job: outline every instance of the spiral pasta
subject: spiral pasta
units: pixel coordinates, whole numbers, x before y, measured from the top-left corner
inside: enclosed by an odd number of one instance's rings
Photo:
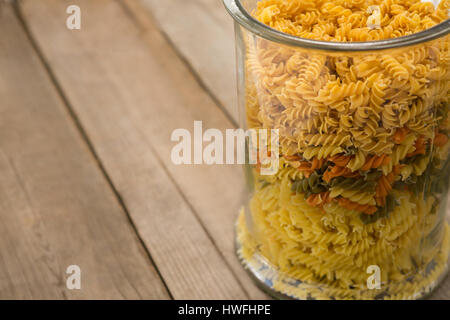
[[[249,34],[243,39],[246,47],[245,76],[247,126],[253,128],[278,129],[280,134],[280,169],[275,176],[261,176],[257,166],[251,169],[253,195],[246,210],[253,223],[249,227],[242,212],[238,224],[239,255],[250,270],[269,262],[273,268],[262,267],[255,272],[264,275],[273,290],[301,299],[388,299],[415,298],[425,295],[435,284],[446,270],[450,240],[448,227],[443,216],[450,173],[448,107],[450,95],[450,59],[448,39],[432,41],[415,47],[385,51],[347,54],[321,53],[282,45]],[[435,8],[432,3],[415,0],[301,0],[261,0],[252,14],[255,18],[272,28],[299,37],[336,42],[367,41],[394,38],[419,32],[446,20],[450,2],[445,0]],[[367,267],[377,265],[381,271],[382,289],[372,290],[367,289]]]

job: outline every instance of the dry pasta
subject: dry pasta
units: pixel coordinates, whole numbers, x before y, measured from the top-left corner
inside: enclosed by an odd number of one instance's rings
[[[238,224],[239,255],[250,270],[268,262],[273,268],[259,268],[271,289],[299,299],[405,299],[422,297],[431,290],[447,268],[449,248],[449,229],[444,217],[450,165],[448,154],[449,123],[448,118],[450,60],[448,39],[433,41],[416,47],[367,53],[339,54],[314,52],[282,45],[249,34],[243,38],[246,46],[245,73],[247,127],[278,129],[280,133],[280,169],[275,176],[262,176],[257,167],[252,169],[253,195],[246,210],[251,219],[250,226],[242,211]],[[399,37],[423,31],[447,19],[450,1],[444,0],[436,8],[433,3],[416,0],[261,0],[252,14],[255,18],[272,28],[298,37],[337,42],[368,41]],[[382,289],[368,290],[366,268],[372,265],[380,266]]]

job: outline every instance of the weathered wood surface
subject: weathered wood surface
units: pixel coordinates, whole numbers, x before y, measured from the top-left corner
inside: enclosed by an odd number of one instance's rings
[[[88,148],[70,118],[47,73],[38,58],[17,19],[9,6],[3,6],[0,16],[0,178],[0,299],[64,299],[133,299],[142,298],[162,299],[170,297],[122,208]],[[76,264],[81,268],[81,290],[70,290],[66,289],[66,267]]]
[[[140,24],[131,7],[123,8],[127,3],[107,0],[89,1],[71,1],[83,9],[83,25],[81,30],[74,32],[59,26],[66,16],[63,1],[22,1],[20,6],[23,17],[91,142],[99,158],[121,196],[138,231],[175,298],[234,298],[263,297],[243,271],[233,253],[234,222],[242,199],[242,183],[240,167],[175,166],[169,158],[173,144],[169,139],[174,128],[192,128],[194,120],[203,119],[205,126],[224,129],[232,126],[195,79],[148,17],[144,24]]]
[[[200,79],[203,84],[229,116],[237,123],[238,119],[236,92],[235,59],[235,54],[233,21],[227,13],[221,0],[139,0],[143,8],[147,8],[156,21],[160,30],[171,42],[179,54],[188,64]]]

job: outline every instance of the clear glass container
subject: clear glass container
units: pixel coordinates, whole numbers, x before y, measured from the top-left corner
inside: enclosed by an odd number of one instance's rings
[[[313,299],[420,299],[430,293],[444,277],[448,268],[449,232],[446,215],[449,174],[448,112],[450,63],[449,48],[450,20],[445,21],[422,32],[386,40],[359,42],[330,42],[296,37],[273,29],[253,18],[251,14],[256,7],[257,0],[224,0],[225,6],[235,20],[240,126],[244,129],[277,129],[277,155],[267,153],[279,162],[276,170],[270,174],[263,172],[261,161],[245,164],[248,198],[238,218],[236,248],[239,259],[259,286],[276,298]]]

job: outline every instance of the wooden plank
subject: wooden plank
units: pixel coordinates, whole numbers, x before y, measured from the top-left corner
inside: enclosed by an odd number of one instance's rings
[[[0,299],[139,299],[167,299],[169,295],[112,190],[66,111],[65,107],[9,5],[4,5],[0,9],[0,126]],[[67,290],[66,285],[66,268],[73,263],[81,267],[81,290]]]
[[[80,6],[83,18],[81,30],[71,31],[64,27],[66,5],[70,3],[57,0],[33,1],[20,1],[20,7],[24,18],[91,141],[96,151],[128,209],[140,235],[149,249],[156,264],[175,298],[193,299],[198,298],[236,299],[248,297],[227,264],[232,264],[235,273],[246,282],[246,290],[252,286],[233,254],[233,226],[239,205],[239,189],[231,186],[241,180],[239,168],[221,168],[177,167],[170,162],[170,134],[174,128],[191,128],[195,119],[208,119],[208,125],[221,128],[228,125],[227,120],[198,85],[189,71],[178,58],[156,28],[145,31],[137,26],[120,2],[109,0],[76,0],[69,2]],[[217,245],[226,258],[226,262],[213,245]],[[179,190],[188,191],[181,197]],[[203,228],[211,232],[211,239]],[[261,293],[254,288],[255,296]],[[166,171],[161,170],[162,164]]]
[[[236,92],[235,57],[233,20],[226,11],[221,0],[140,0],[144,7],[148,8],[161,30],[173,44],[179,53],[193,69],[210,92],[214,95],[230,116],[237,122],[238,116]]]

